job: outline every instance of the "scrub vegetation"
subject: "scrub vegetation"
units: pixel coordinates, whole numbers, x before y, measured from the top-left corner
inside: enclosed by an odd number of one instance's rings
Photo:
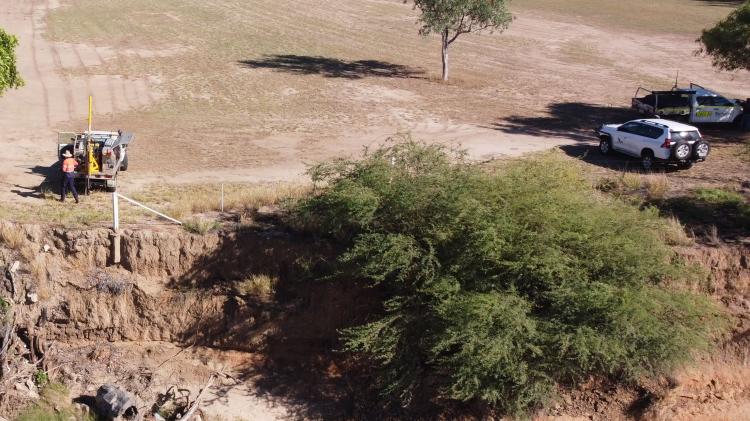
[[[371,363],[384,399],[403,405],[435,399],[484,402],[506,412],[521,413],[547,400],[555,384],[575,384],[591,375],[627,380],[668,370],[706,346],[723,319],[716,307],[704,297],[673,288],[691,277],[689,269],[679,262],[665,240],[675,228],[650,207],[644,210],[596,192],[577,164],[552,152],[508,163],[490,171],[464,161],[463,153],[408,141],[372,151],[359,161],[339,160],[311,168],[316,194],[297,203],[293,210],[302,229],[330,237],[346,246],[338,258],[338,268],[345,279],[365,279],[383,298],[379,311],[361,316],[368,322],[341,331],[345,349]]]
[[[41,399],[36,403],[29,407],[18,416],[17,421],[67,421],[71,419],[85,421],[94,421],[94,417],[89,414],[84,414],[71,405],[70,400],[69,392],[64,385],[57,383],[48,383],[43,389],[41,393]]]

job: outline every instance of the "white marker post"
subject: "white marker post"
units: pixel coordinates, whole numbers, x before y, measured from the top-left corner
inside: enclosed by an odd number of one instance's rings
[[[119,205],[118,194],[113,192],[112,194],[113,214],[113,229],[112,244],[113,250],[112,248],[113,259],[112,257],[113,264],[119,264],[121,260],[121,238],[119,230]]]
[[[182,225],[181,221],[177,220],[146,206],[134,200],[121,195],[115,192],[112,193],[113,215],[113,251],[113,264],[119,264],[121,260],[120,249],[119,215],[119,197],[131,203],[157,215],[161,217],[177,224]]]

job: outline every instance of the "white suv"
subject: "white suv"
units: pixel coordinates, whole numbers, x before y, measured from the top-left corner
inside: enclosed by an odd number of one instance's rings
[[[642,165],[645,170],[650,170],[657,161],[676,164],[681,167],[689,168],[694,162],[704,161],[710,152],[710,144],[704,140],[696,127],[672,121],[660,119],[640,119],[621,124],[611,124],[603,125],[594,131],[600,139],[599,149],[602,154],[606,155],[614,151],[620,152],[641,159]]]

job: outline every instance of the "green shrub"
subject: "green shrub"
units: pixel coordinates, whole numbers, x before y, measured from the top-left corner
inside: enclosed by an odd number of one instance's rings
[[[10,302],[6,301],[3,297],[0,297],[0,316],[4,316],[10,308],[11,306]]]
[[[385,296],[380,313],[364,315],[371,322],[343,330],[345,349],[362,355],[374,364],[383,394],[404,404],[434,398],[484,401],[514,414],[545,400],[556,382],[573,383],[593,374],[629,378],[666,369],[690,357],[691,351],[706,346],[720,317],[706,298],[660,287],[662,278],[680,279],[684,272],[671,250],[661,239],[669,228],[653,208],[643,211],[619,201],[599,196],[584,177],[579,165],[552,153],[510,163],[490,174],[462,160],[464,155],[433,146],[407,142],[371,152],[361,161],[338,161],[314,167],[311,172],[318,194],[299,202],[294,211],[304,229],[336,238],[348,247],[339,259],[341,273],[368,280]]]
[[[723,189],[713,188],[698,188],[695,192],[696,199],[711,204],[732,207],[738,206],[744,203],[745,201],[742,195],[736,192]]]
[[[46,371],[42,370],[38,370],[34,373],[33,377],[35,384],[40,387],[45,385],[50,382],[49,381],[49,377]]]

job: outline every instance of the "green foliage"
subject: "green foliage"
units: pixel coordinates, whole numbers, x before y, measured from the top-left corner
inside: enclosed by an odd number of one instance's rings
[[[703,297],[664,289],[659,282],[665,278],[678,279],[685,273],[661,238],[668,227],[653,208],[643,211],[616,200],[601,197],[584,178],[579,165],[552,153],[506,164],[491,174],[464,161],[462,154],[407,141],[372,152],[359,162],[341,160],[311,169],[318,194],[297,204],[296,213],[307,230],[337,238],[348,247],[339,260],[342,273],[367,280],[385,296],[380,313],[367,315],[368,323],[344,330],[345,349],[361,354],[375,364],[383,394],[404,404],[433,397],[465,401],[478,399],[516,413],[544,400],[556,382],[574,382],[592,374],[632,377],[667,369],[690,356],[690,351],[707,345],[717,317],[715,308]]]
[[[704,30],[699,40],[702,44],[704,52],[712,57],[714,66],[727,70],[736,70],[741,69],[750,70],[750,1],[745,1],[742,5],[714,27]]]
[[[5,315],[11,306],[10,302],[6,301],[4,298],[0,297],[0,316]]]
[[[16,62],[15,49],[18,45],[18,41],[16,37],[7,33],[0,27],[0,96],[8,89],[22,87],[24,83],[18,72]]]
[[[700,188],[695,191],[695,199],[708,203],[724,206],[737,206],[745,202],[745,201],[742,195],[736,192],[715,188]]]
[[[426,35],[433,33],[441,34],[447,30],[453,40],[461,34],[489,29],[505,30],[513,18],[507,7],[507,1],[503,0],[414,0],[415,5],[421,12],[420,22],[423,24],[419,34]]]
[[[34,373],[33,377],[35,384],[40,387],[45,385],[50,382],[49,381],[49,377],[46,371],[42,370],[38,370]]]
[[[508,27],[513,18],[507,7],[508,0],[414,0],[414,6],[421,11],[420,21],[421,25],[420,34],[425,36],[434,33],[440,34],[442,38],[443,56],[443,79],[448,80],[448,70],[447,55],[448,47],[462,34],[487,30],[495,30],[502,31]]]

